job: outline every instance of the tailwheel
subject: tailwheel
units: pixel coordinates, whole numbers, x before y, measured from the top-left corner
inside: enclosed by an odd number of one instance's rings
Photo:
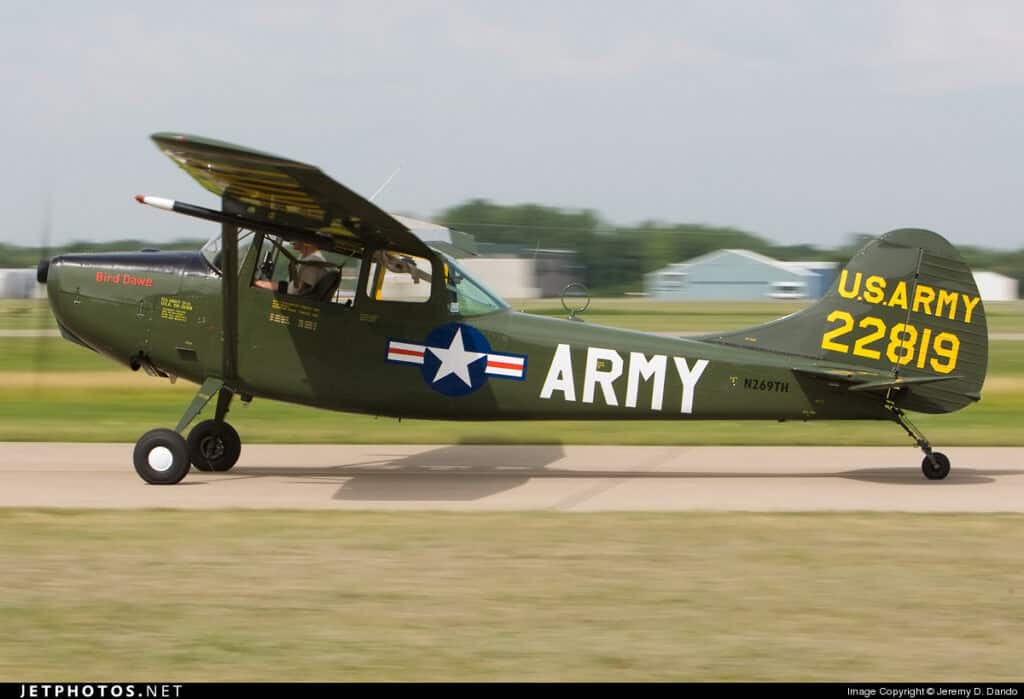
[[[910,422],[905,413],[890,400],[886,400],[886,407],[893,415],[895,421],[899,423],[910,437],[914,440],[925,455],[922,464],[922,472],[928,480],[941,480],[947,477],[951,466],[950,461],[942,452],[934,452],[929,442],[920,430]]]
[[[213,471],[222,472],[230,470],[236,463],[240,455],[241,447],[240,437],[234,428],[227,423],[214,420],[206,420],[195,426],[188,435],[187,446],[188,454],[192,464],[200,471]]]
[[[928,455],[926,455],[922,462],[922,470],[927,479],[934,480],[942,480],[949,474],[951,465],[949,459],[942,452],[932,452]]]
[[[134,468],[141,478],[150,484],[167,485],[175,484],[182,480],[188,472],[190,464],[188,447],[184,439],[176,431],[161,428],[152,430],[143,435],[136,444],[133,455]]]

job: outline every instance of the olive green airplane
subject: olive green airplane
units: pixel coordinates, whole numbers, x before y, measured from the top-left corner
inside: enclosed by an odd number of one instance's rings
[[[923,451],[922,472],[929,480],[945,479],[951,465],[909,421],[904,411],[946,414],[979,400],[987,365],[987,320],[972,274],[955,249],[939,235],[922,229],[896,229],[866,244],[841,271],[828,294],[804,310],[747,330],[680,339],[516,312],[459,265],[475,252],[472,237],[441,226],[391,215],[312,166],[219,141],[164,132],[151,137],[161,151],[221,201],[219,210],[139,194],[141,203],[219,223],[221,231],[199,251],[61,255],[41,262],[38,271],[63,336],[125,365],[160,377],[185,379],[201,386],[174,429],[147,431],[134,446],[135,471],[150,484],[178,484],[193,466],[202,471],[228,471],[240,457],[241,438],[225,420],[233,399],[267,398],[340,411],[396,417],[461,420],[675,420],[681,429],[696,429],[695,420],[889,420],[900,424]],[[213,417],[184,432],[215,397]]]

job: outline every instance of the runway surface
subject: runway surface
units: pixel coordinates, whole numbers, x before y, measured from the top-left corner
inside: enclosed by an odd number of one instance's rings
[[[953,447],[942,450],[953,460],[952,474],[942,482],[927,481],[920,472],[921,453],[912,447],[854,448],[824,447],[688,447],[353,445],[245,445],[240,462],[230,473],[215,474],[192,471],[178,486],[149,486],[140,480],[131,466],[131,444],[54,444],[0,443],[0,507],[147,508],[265,508],[596,511],[606,510],[671,511],[700,510],[813,511],[1024,512],[1024,448]]]

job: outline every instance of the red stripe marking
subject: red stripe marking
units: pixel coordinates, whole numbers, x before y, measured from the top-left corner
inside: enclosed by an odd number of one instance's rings
[[[419,351],[409,350],[398,348],[389,348],[389,354],[398,354],[419,357],[424,357],[424,351]]]
[[[523,366],[521,363],[517,364],[488,360],[487,365],[489,367],[500,368],[504,369],[517,370],[522,370]]]

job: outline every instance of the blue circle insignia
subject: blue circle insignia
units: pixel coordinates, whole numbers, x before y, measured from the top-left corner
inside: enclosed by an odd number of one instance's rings
[[[421,372],[424,379],[432,389],[447,396],[455,397],[467,395],[476,391],[486,383],[487,355],[493,351],[485,336],[476,328],[460,323],[451,323],[432,330],[426,339],[424,357]]]

